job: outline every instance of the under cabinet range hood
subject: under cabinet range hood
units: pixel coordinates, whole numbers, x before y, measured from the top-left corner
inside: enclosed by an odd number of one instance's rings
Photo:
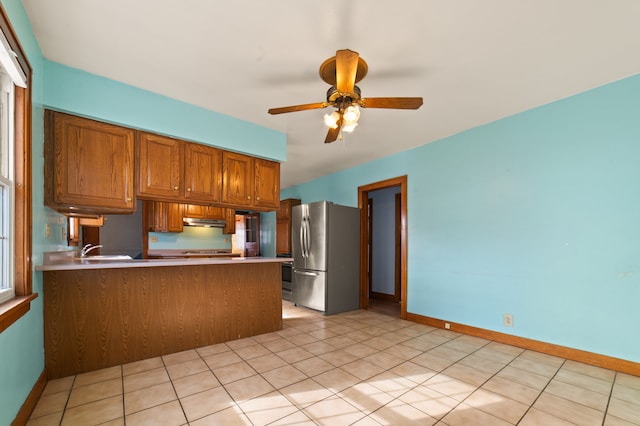
[[[188,218],[186,217],[182,219],[185,226],[196,226],[205,227],[224,228],[226,225],[226,221],[222,219],[210,219],[192,218]]]

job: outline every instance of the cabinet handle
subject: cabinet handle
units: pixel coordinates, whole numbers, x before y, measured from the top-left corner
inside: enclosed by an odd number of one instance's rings
[[[256,197],[256,200],[260,200],[260,197]]]
[[[177,191],[179,187],[177,186],[175,186],[173,187],[174,191]]]
[[[191,192],[191,188],[187,188],[187,192]]]
[[[132,200],[132,198],[131,197],[127,197],[126,200],[127,202],[131,202]]]
[[[251,198],[251,196],[247,196],[247,199],[250,200]]]

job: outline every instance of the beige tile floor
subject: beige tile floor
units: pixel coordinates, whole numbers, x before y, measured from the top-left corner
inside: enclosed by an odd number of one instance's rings
[[[333,425],[570,425],[640,425],[640,378],[449,331],[413,323],[369,311],[357,311],[327,317],[284,301],[284,328],[280,331],[49,381],[28,425]]]

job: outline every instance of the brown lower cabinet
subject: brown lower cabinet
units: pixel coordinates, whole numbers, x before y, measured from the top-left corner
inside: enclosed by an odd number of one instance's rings
[[[281,277],[281,265],[277,262],[221,264],[51,271],[44,271],[44,312],[45,368],[49,380],[209,345],[280,330],[282,326]]]

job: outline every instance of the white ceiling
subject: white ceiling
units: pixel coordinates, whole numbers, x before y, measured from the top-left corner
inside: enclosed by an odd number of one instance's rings
[[[335,0],[313,1],[289,0],[246,0],[226,1],[204,0],[22,0],[45,58],[286,133],[288,162],[282,165],[282,188],[417,146],[640,72],[640,2],[636,0],[405,0]],[[364,97],[422,96],[425,104],[417,111],[364,109],[356,132],[346,135],[343,142],[323,144],[327,129],[321,121],[326,109],[270,116],[267,108],[325,101],[327,86],[318,76],[320,63],[345,47],[359,52],[369,65],[369,74],[358,84]]]

